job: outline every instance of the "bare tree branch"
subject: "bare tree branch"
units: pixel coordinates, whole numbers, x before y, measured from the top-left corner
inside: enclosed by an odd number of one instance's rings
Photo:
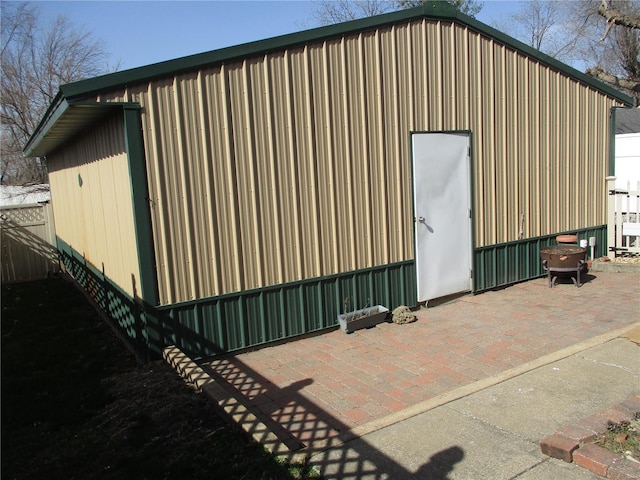
[[[43,160],[22,158],[22,148],[37,126],[40,119],[57,93],[59,85],[104,73],[109,69],[107,62],[108,54],[102,42],[94,38],[91,33],[80,29],[71,23],[67,17],[60,16],[48,24],[41,24],[38,9],[28,3],[2,2],[2,46],[0,62],[0,126],[1,141],[0,174],[2,182],[25,183],[43,182],[46,178]]]
[[[313,15],[317,22],[322,25],[333,24],[381,14],[393,11],[411,8],[422,5],[424,0],[317,0],[315,9]],[[483,4],[480,0],[441,0],[451,4],[458,10],[472,17],[476,15],[481,11]]]
[[[605,18],[610,25],[612,24],[619,25],[629,28],[636,29],[640,29],[640,16],[636,14],[623,12],[620,10],[611,6],[607,0],[602,0],[598,9],[599,14]],[[609,26],[603,38],[604,40],[610,28]]]
[[[623,89],[635,92],[640,93],[640,81],[635,80],[626,78],[619,78],[607,72],[600,67],[595,67],[588,69],[586,73],[601,81],[617,87]]]

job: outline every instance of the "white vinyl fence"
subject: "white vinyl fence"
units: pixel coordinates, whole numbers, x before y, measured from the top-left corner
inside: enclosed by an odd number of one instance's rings
[[[623,255],[640,255],[640,180],[633,188],[630,182],[627,183],[627,188],[623,189],[615,186],[615,177],[608,177],[609,200],[608,211],[608,255],[613,258]]]
[[[0,207],[1,253],[0,259],[1,273],[1,279],[3,283],[20,282],[47,278],[50,274],[59,270],[57,251],[55,247],[55,231],[51,204],[44,204],[16,205]]]

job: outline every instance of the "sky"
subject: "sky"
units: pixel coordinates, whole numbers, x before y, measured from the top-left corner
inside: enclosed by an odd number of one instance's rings
[[[49,21],[61,14],[67,15],[74,24],[87,30],[103,41],[111,55],[110,64],[118,66],[118,70],[123,70],[195,54],[317,27],[311,14],[317,5],[314,1],[304,0],[246,0],[226,1],[218,0],[196,1],[159,0],[133,1],[114,0],[106,1],[57,1],[43,0],[29,2],[38,6],[44,21]],[[515,10],[521,2],[498,0],[485,0],[483,9],[476,19],[489,24],[506,12]]]

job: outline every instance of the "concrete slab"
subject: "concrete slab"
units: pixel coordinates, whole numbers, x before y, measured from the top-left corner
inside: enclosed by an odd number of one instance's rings
[[[537,444],[518,437],[506,431],[498,429],[478,419],[466,416],[448,407],[444,406],[376,432],[325,453],[313,457],[312,462],[326,479],[380,479],[385,478],[403,480],[426,478],[470,479],[491,478],[495,480],[512,478],[540,463],[543,459]]]
[[[451,406],[463,414],[483,419],[499,428],[508,430],[532,441],[537,441],[550,434],[560,425],[582,418],[619,402],[640,388],[640,348],[626,339],[616,339],[602,345],[524,374],[511,380],[455,402]]]
[[[485,478],[521,480],[555,478],[571,480],[593,480],[599,477],[586,469],[545,456],[540,452],[539,441],[567,423],[599,412],[621,401],[640,388],[640,347],[626,338],[616,338],[579,351],[569,356],[531,370],[458,399],[364,435],[362,437],[313,455],[310,461],[326,479],[430,479],[449,480]]]
[[[545,480],[549,479],[566,480],[602,480],[602,477],[579,466],[574,463],[568,463],[553,459],[549,459],[542,462],[532,469],[518,476],[516,480]]]

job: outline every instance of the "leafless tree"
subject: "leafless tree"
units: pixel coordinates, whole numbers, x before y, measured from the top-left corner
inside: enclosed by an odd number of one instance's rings
[[[496,24],[503,31],[519,38],[529,45],[537,49],[554,55],[554,53],[548,51],[555,39],[557,27],[559,23],[560,19],[562,4],[558,1],[554,0],[550,1],[546,0],[531,0],[525,4],[520,10],[509,15]]]
[[[640,2],[636,1],[622,0],[613,1],[601,0],[597,6],[590,4],[591,10],[596,10],[601,20],[600,25],[603,33],[599,40],[604,54],[595,65],[587,70],[588,74],[617,88],[634,97],[636,105],[640,105]]]
[[[46,179],[46,169],[40,158],[22,158],[22,149],[37,126],[40,119],[55,96],[60,85],[104,73],[109,70],[108,55],[103,42],[94,38],[92,34],[76,26],[65,16],[59,16],[51,22],[45,25],[37,8],[27,3],[3,2],[2,9],[0,101],[0,181],[4,183],[23,184],[44,183]]]
[[[636,104],[640,99],[640,31],[637,26],[640,12],[640,2],[628,0],[581,0],[568,2],[553,0],[532,0],[524,4],[521,10],[497,22],[496,27],[526,43],[607,83],[636,98]]]
[[[320,25],[328,25],[386,13],[394,9],[395,3],[391,1],[375,0],[318,0],[313,15]]]
[[[328,25],[381,14],[398,10],[412,8],[423,4],[423,0],[318,0],[313,15],[316,21],[322,25]],[[480,0],[438,0],[441,1],[446,1],[452,5],[461,12],[471,16],[475,16],[481,11],[483,4]]]
[[[445,1],[453,6],[457,10],[469,16],[474,17],[481,11],[484,5],[482,1],[476,0],[435,0],[438,1]],[[425,0],[396,0],[395,2],[397,5],[396,9],[401,8],[401,9],[417,7],[426,2]]]

